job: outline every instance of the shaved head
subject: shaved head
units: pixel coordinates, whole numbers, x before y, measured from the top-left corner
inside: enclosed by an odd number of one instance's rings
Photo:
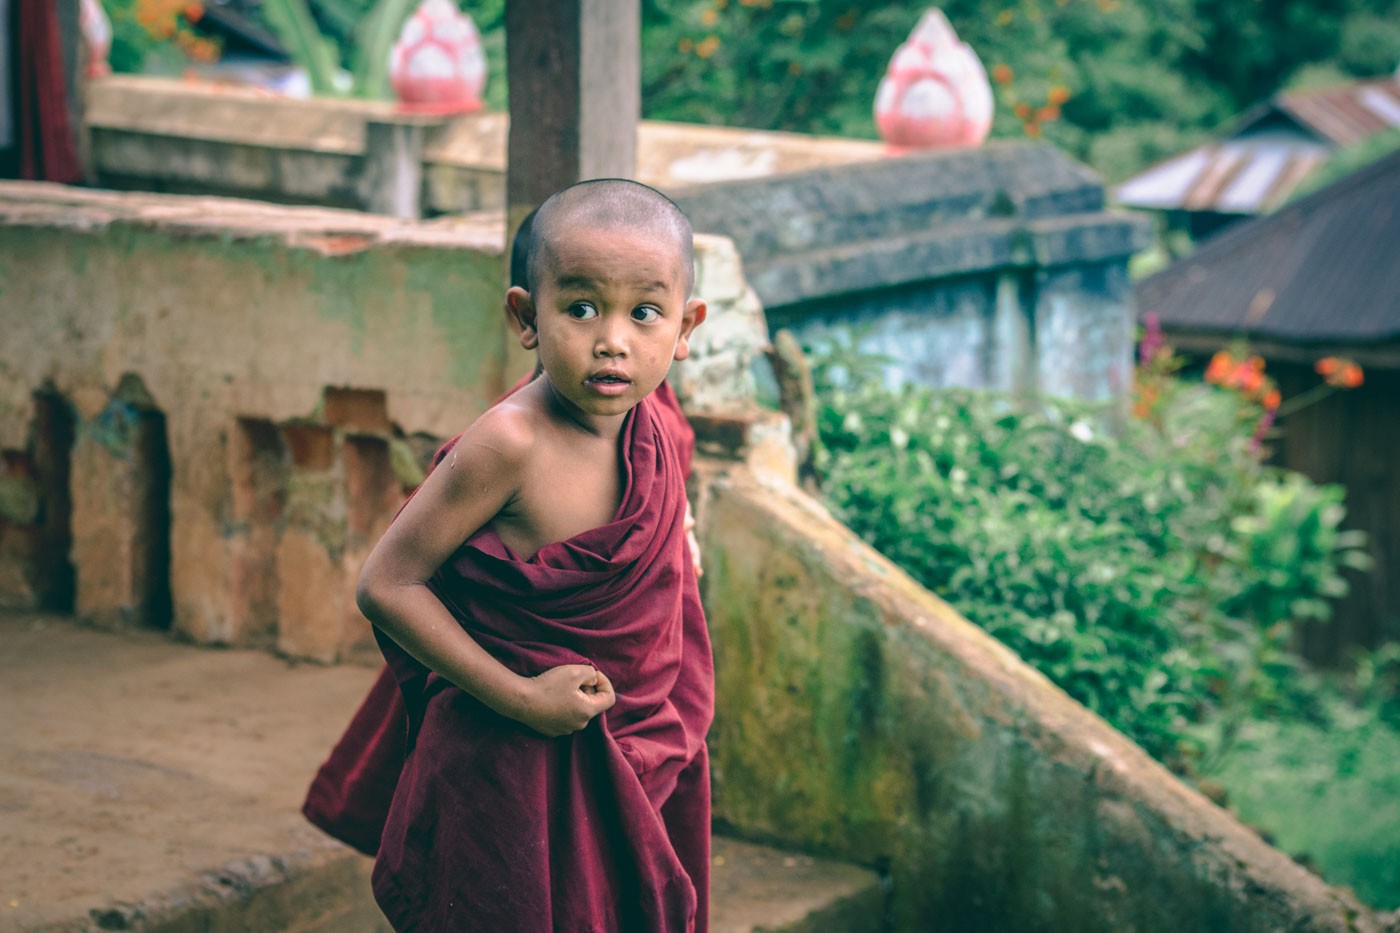
[[[689,295],[694,280],[692,227],[687,217],[675,203],[655,189],[634,181],[621,179],[596,179],[577,183],[554,194],[534,213],[528,231],[520,231],[529,238],[526,259],[526,288],[533,293],[554,259],[552,243],[562,231],[579,227],[640,232],[672,240],[676,246],[677,271],[683,286],[683,295]]]

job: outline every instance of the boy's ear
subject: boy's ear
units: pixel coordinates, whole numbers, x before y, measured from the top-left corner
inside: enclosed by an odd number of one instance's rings
[[[530,293],[518,286],[511,286],[505,295],[505,305],[508,321],[517,334],[522,347],[527,350],[536,349],[538,345],[537,314]]]
[[[690,352],[689,339],[694,329],[705,320],[707,313],[707,305],[703,299],[693,298],[687,302],[683,314],[682,323],[674,354],[672,359],[679,361],[688,357]]]

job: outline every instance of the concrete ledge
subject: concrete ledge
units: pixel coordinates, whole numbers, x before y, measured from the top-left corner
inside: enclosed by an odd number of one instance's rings
[[[879,877],[872,871],[845,864],[717,836],[713,845],[711,933],[877,933],[883,929],[884,900]]]
[[[732,238],[744,259],[751,283],[767,308],[774,308],[1003,269],[1039,268],[1119,260],[1150,243],[1150,227],[1140,216],[1104,210],[1103,189],[1091,172],[1049,146],[998,143],[971,150],[951,150],[788,174],[776,178],[723,181],[684,193],[679,199],[698,229],[711,230]]]
[[[394,103],[321,98],[291,99],[252,89],[116,74],[90,83],[85,113],[97,175],[103,184],[116,187],[149,187],[169,193],[201,193],[255,197],[272,201],[361,207],[368,199],[364,181],[368,124],[417,122],[421,127],[422,203],[428,213],[458,213],[503,208],[507,115],[490,111],[425,121],[399,112]],[[725,179],[756,177],[884,157],[884,145],[872,141],[647,121],[638,126],[638,179],[667,190]]]
[[[884,559],[795,489],[702,462],[702,476],[712,470],[698,511],[704,550],[704,592],[716,653],[717,714],[712,736],[717,816],[746,833],[864,864],[890,864],[894,928],[1080,931],[1375,931],[1380,921],[1346,893],[1323,882],[1176,779],[1137,747]]]
[[[371,861],[328,840],[319,850],[285,855],[252,857],[203,873],[199,881],[149,897],[137,903],[119,903],[89,910],[88,917],[95,929],[145,931],[149,933],[245,933],[249,931],[281,931],[285,933],[386,933],[391,929],[373,899],[370,889]],[[72,929],[69,923],[60,923],[50,929]]]

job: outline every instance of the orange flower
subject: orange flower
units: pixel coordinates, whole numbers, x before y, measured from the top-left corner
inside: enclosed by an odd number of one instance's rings
[[[714,26],[719,15],[715,9],[707,9],[702,12],[701,17],[702,24],[708,27]]]
[[[997,83],[1003,85],[1009,85],[1013,79],[1014,73],[1010,66],[1003,63],[998,63],[993,67],[992,74],[993,80]]]
[[[695,50],[697,55],[703,59],[707,59],[713,56],[720,46],[720,39],[714,35],[710,35],[697,44]]]
[[[1036,112],[1036,119],[1041,122],[1049,122],[1058,119],[1060,115],[1060,111],[1058,107],[1052,105],[1040,108]]]
[[[1226,377],[1234,367],[1234,360],[1229,352],[1222,350],[1214,354],[1205,372],[1204,377],[1206,381],[1215,384],[1223,384]]]
[[[1364,383],[1364,374],[1362,368],[1352,360],[1346,358],[1332,357],[1326,357],[1318,361],[1315,366],[1316,371],[1322,376],[1327,384],[1339,388],[1356,388]]]
[[[1050,88],[1047,97],[1048,102],[1053,105],[1058,105],[1062,104],[1069,99],[1070,95],[1068,88],[1062,85],[1057,85]]]
[[[203,4],[198,2],[187,2],[182,9],[182,14],[187,22],[191,24],[196,24],[202,18],[204,10]]]
[[[1259,392],[1263,387],[1265,378],[1261,372],[1251,366],[1243,365],[1238,368],[1233,375],[1232,382],[1240,387],[1246,394],[1253,395]]]
[[[1013,110],[1016,116],[1023,121],[1028,119],[1031,114],[1031,109],[1029,105],[1025,103],[1018,103],[1014,106]]]
[[[1281,394],[1277,388],[1271,388],[1263,396],[1262,403],[1265,408],[1272,411],[1278,408],[1281,403]]]

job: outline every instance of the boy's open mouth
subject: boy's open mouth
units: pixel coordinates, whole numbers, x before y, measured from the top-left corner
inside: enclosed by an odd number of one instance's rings
[[[632,383],[624,374],[613,372],[599,372],[587,377],[584,384],[594,393],[604,396],[620,396],[628,392]]]

